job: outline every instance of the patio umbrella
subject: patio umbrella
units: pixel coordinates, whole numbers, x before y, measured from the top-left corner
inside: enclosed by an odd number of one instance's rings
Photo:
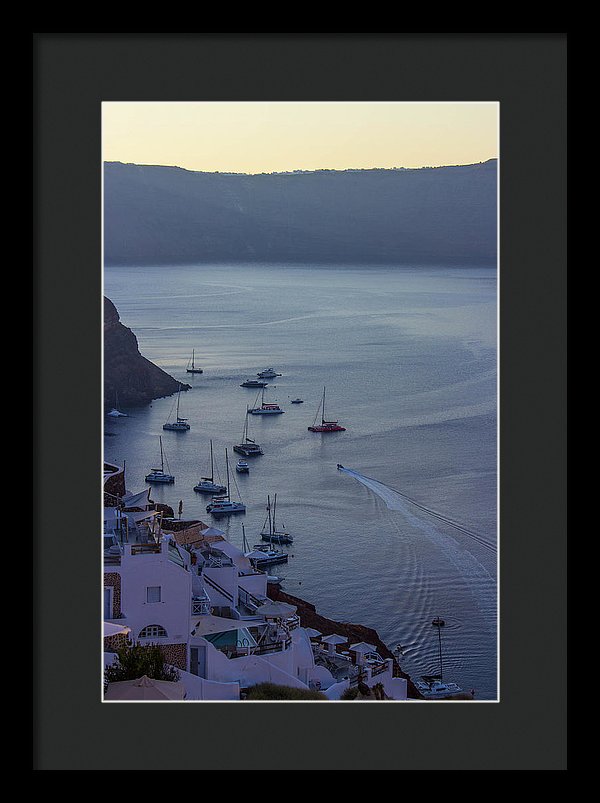
[[[267,602],[257,608],[256,613],[269,618],[286,618],[296,613],[298,607],[282,602]]]
[[[308,627],[304,629],[309,638],[316,638],[322,634],[321,632],[313,628]]]
[[[105,696],[105,700],[183,700],[185,696],[185,687],[181,682],[159,681],[148,677],[145,675],[138,679],[109,683]]]
[[[104,638],[120,634],[127,634],[131,632],[131,628],[123,625],[114,624],[114,623],[105,621],[103,624],[103,634]]]
[[[205,529],[201,530],[201,535],[206,537],[207,536],[212,536],[223,535],[226,533],[218,528],[212,527],[208,527]]]

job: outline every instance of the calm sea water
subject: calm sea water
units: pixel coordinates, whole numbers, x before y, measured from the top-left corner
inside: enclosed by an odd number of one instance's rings
[[[181,415],[189,418],[191,430],[182,434],[161,430],[173,409],[174,398],[161,399],[144,408],[126,410],[130,417],[105,420],[105,458],[125,465],[128,490],[142,490],[146,472],[159,462],[159,434],[176,485],[152,488],[152,498],[176,508],[181,499],[185,517],[198,517],[225,530],[232,543],[242,546],[242,520],[250,543],[258,543],[268,494],[277,494],[278,519],[295,537],[288,564],[275,567],[285,590],[314,603],[320,613],[334,619],[372,626],[390,647],[403,646],[402,668],[414,676],[438,671],[437,633],[430,622],[438,614],[447,621],[443,633],[444,678],[476,691],[476,699],[497,699],[496,555],[472,538],[409,505],[393,511],[369,489],[336,469],[338,463],[378,480],[465,527],[496,547],[496,412],[496,271],[485,269],[283,267],[279,265],[211,266],[111,268],[105,270],[105,294],[115,303],[123,323],[136,333],[142,354],[193,388],[181,396]],[[249,476],[232,474],[232,496],[246,503],[248,513],[214,522],[204,509],[208,499],[191,488],[207,470],[211,437],[221,479],[225,476],[225,447],[229,447],[231,469],[238,457],[230,449],[242,436],[246,406],[254,403],[257,393],[239,384],[270,365],[284,375],[270,381],[265,400],[278,402],[287,412],[275,417],[249,416],[250,435],[264,447],[264,456],[251,460]],[[324,435],[309,433],[325,385],[327,389],[327,417],[339,419],[348,431]],[[203,375],[185,373],[193,347]],[[289,404],[299,395],[303,405]]]

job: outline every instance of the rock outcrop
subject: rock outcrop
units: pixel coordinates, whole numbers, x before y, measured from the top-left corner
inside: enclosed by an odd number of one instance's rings
[[[118,395],[118,404],[123,407],[144,405],[157,398],[171,395],[178,391],[180,384],[183,391],[189,389],[190,385],[178,381],[140,354],[137,339],[134,333],[120,322],[119,313],[110,299],[104,297],[104,404],[107,409],[114,407]]]

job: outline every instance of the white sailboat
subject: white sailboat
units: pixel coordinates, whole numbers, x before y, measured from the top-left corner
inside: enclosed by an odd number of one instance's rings
[[[176,419],[173,421],[167,421],[163,426],[163,430],[180,431],[186,431],[191,429],[187,419],[180,417],[179,412],[181,388],[181,383],[179,383],[179,387],[176,404]]]
[[[439,661],[439,674],[422,676],[421,680],[414,681],[416,687],[425,699],[443,699],[461,693],[463,691],[456,683],[450,682],[444,682],[443,677],[442,643],[441,634],[441,628],[445,625],[445,621],[439,617],[435,617],[431,624],[438,629]]]
[[[222,494],[227,492],[227,487],[221,484],[214,482],[214,471],[213,448],[212,440],[210,440],[210,476],[206,477],[201,477],[200,481],[193,488],[194,491],[202,493],[217,494]]]
[[[244,553],[256,570],[261,571],[266,569],[271,565],[284,563],[288,563],[288,554],[282,550],[263,544],[254,545],[252,550],[250,550],[246,539],[244,527],[242,523],[243,541],[243,547]]]
[[[227,493],[223,496],[215,497],[206,507],[206,511],[217,518],[227,515],[238,513],[245,513],[246,507],[242,502],[232,501],[229,492],[230,484],[229,469],[228,452],[226,448],[225,452],[226,456],[227,486]]]
[[[107,414],[107,416],[112,417],[127,417],[127,414],[122,412],[117,408],[119,407],[118,402],[118,393],[119,392],[115,391],[115,407],[110,410]]]
[[[278,530],[276,526],[276,510],[277,494],[275,494],[272,507],[270,497],[268,495],[267,510],[267,515],[261,533],[261,539],[273,543],[286,544],[293,543],[293,537],[286,530]]]
[[[191,358],[186,369],[186,373],[198,374],[203,374],[203,369],[195,367],[195,350],[193,349]]]
[[[166,473],[164,469],[166,457],[165,459],[162,443],[162,437],[159,436],[161,463],[161,468],[152,468],[149,474],[145,476],[145,481],[151,483],[158,483],[173,484],[175,481],[175,476],[171,474],[169,469]],[[168,461],[167,464],[167,469],[168,468]]]

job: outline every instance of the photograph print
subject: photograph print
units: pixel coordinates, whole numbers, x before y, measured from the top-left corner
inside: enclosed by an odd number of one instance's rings
[[[103,352],[102,584],[103,640],[97,686],[102,702],[423,702],[499,702],[498,511],[498,236],[499,103],[498,102],[102,102]]]

